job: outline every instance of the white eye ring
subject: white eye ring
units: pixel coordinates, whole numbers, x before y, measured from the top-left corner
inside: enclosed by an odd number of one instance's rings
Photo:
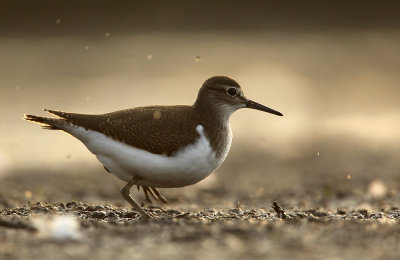
[[[236,88],[232,87],[227,89],[227,94],[233,97],[237,95],[238,92]]]

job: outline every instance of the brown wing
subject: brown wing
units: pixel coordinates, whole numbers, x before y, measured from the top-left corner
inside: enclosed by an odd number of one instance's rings
[[[195,129],[199,123],[199,118],[191,106],[150,106],[123,110],[101,115],[93,115],[69,113],[59,111],[47,110],[49,112],[63,118],[72,124],[84,127],[88,129],[100,132],[114,139],[156,154],[161,154],[169,156],[184,146],[194,143],[199,136]]]

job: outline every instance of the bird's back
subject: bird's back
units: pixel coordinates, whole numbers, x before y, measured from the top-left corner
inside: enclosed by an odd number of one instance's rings
[[[105,114],[96,115],[69,113],[57,111],[49,110],[48,111],[64,119],[71,124],[99,132],[114,139],[141,149],[157,154],[168,156],[172,155],[181,148],[193,143],[199,136],[195,128],[200,124],[200,117],[191,106],[149,106],[147,107],[141,107],[123,110]]]

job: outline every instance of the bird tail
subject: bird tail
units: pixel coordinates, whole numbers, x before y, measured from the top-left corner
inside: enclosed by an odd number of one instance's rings
[[[67,120],[61,119],[59,119],[44,117],[33,115],[28,115],[24,114],[23,119],[41,124],[41,125],[43,129],[56,130],[62,130],[62,126],[65,125],[66,121]]]

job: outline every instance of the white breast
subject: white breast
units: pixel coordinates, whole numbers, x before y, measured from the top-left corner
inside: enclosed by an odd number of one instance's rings
[[[180,187],[190,185],[198,182],[208,176],[215,169],[221,165],[225,158],[230,148],[232,135],[226,136],[228,145],[218,158],[215,152],[213,151],[201,125],[198,125],[196,130],[200,136],[194,143],[183,148],[174,154],[173,156],[167,157],[149,152],[112,139],[101,133],[75,126],[68,126],[67,131],[83,142],[86,146],[110,172],[125,181],[129,181],[133,176],[139,176],[144,180],[139,184],[157,187]]]

